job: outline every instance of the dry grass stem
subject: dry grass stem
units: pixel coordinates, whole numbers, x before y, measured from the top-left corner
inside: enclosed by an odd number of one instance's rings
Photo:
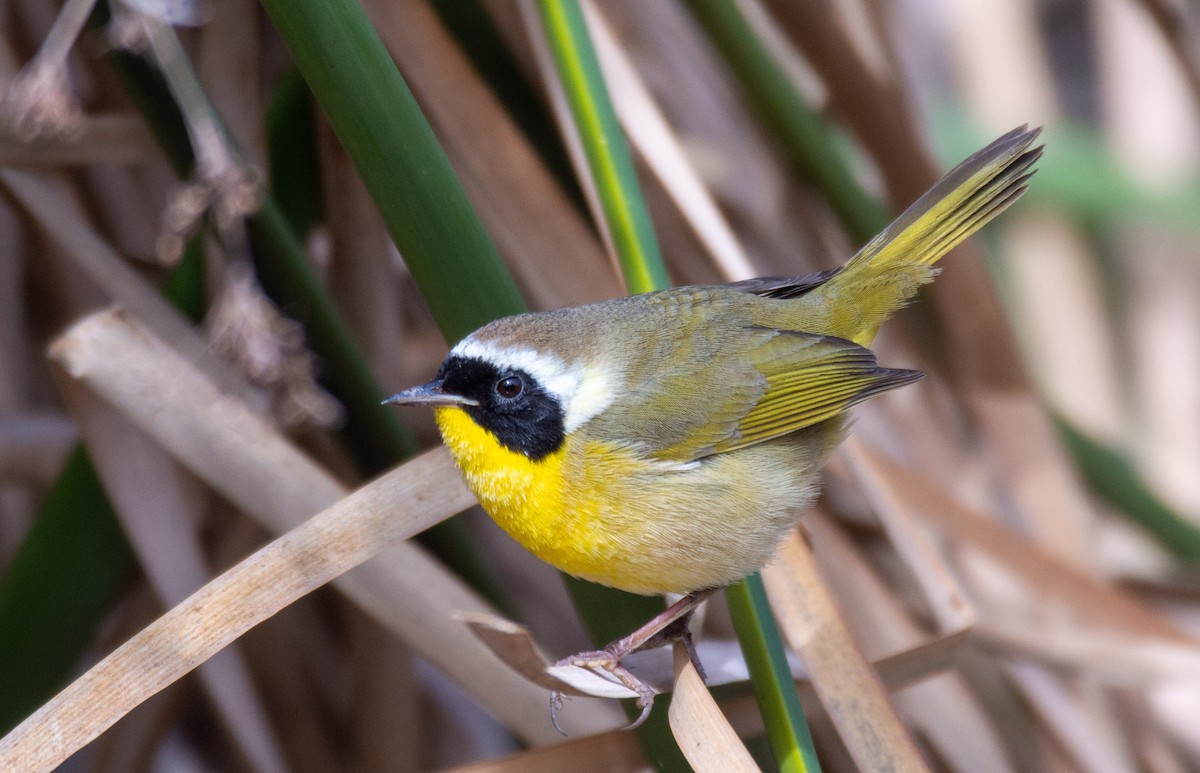
[[[0,173],[0,181],[60,248],[86,275],[107,292],[110,298],[177,349],[188,361],[202,364],[209,377],[217,379],[222,388],[254,403],[259,402],[241,377],[226,363],[213,355],[210,349],[178,312],[165,301],[160,293],[130,267],[89,224],[80,204],[62,177],[4,168]]]
[[[674,650],[676,677],[675,688],[669,711],[670,725],[681,750],[693,768],[700,773],[735,771],[757,771],[758,767],[733,729],[716,704],[704,683],[700,678],[682,643],[675,643]]]
[[[1200,21],[1196,16],[1196,10],[1194,6],[1169,0],[1141,0],[1141,4],[1157,26],[1179,63],[1181,72],[1185,77],[1190,90],[1194,109],[1200,109]]]
[[[364,5],[413,89],[429,107],[429,118],[483,221],[516,275],[532,307],[551,308],[609,298],[620,293],[620,287],[592,230],[561,189],[537,153],[474,70],[465,55],[445,30],[426,0],[403,3],[372,0]],[[570,255],[571,271],[560,270],[565,255]],[[446,92],[459,95],[454,101],[436,98]]]
[[[726,279],[734,281],[750,278],[758,275],[710,193],[685,153],[679,138],[671,127],[615,36],[604,16],[595,3],[585,2],[584,7],[593,40],[618,117],[632,145],[647,163]]]
[[[840,13],[808,4],[767,0],[767,5],[780,25],[799,48],[829,92],[829,110],[843,118],[870,155],[884,181],[888,199],[896,211],[915,200],[940,177],[940,172],[922,138],[906,93],[897,81],[898,73],[883,60],[883,44],[876,36],[877,30],[848,14],[848,9],[863,7],[858,3],[840,3]]]
[[[955,668],[972,629],[962,629],[930,639],[898,596],[896,584],[886,582],[824,508],[815,508],[803,521],[822,573],[861,646],[907,722],[935,750],[939,758],[952,762],[960,770],[1001,772],[1011,770],[1005,750],[984,706],[969,692]]]
[[[735,228],[740,243],[762,273],[783,275],[829,267],[853,253],[857,245],[851,244],[839,228],[831,228],[823,204],[802,181],[792,175],[786,154],[749,108],[745,94],[723,61],[711,55],[712,46],[686,9],[669,3],[623,3],[604,3],[605,13],[613,22],[660,105],[684,143],[690,159]]]
[[[382,550],[404,533],[387,523],[406,501],[408,514],[436,520],[445,504],[441,487],[428,485],[439,476],[428,474],[438,461],[437,454],[419,459],[351,495],[265,547],[202,588],[101,661],[0,740],[0,769],[45,770],[56,766],[150,696],[158,692],[204,662],[262,620]],[[377,523],[351,534],[343,524],[347,519],[361,521],[373,516]]]
[[[8,483],[19,482],[46,485],[53,480],[78,436],[75,426],[65,417],[55,414],[11,414],[0,417],[0,479]]]
[[[882,684],[854,641],[817,570],[810,549],[798,532],[793,532],[784,542],[774,562],[764,569],[763,578],[784,637],[805,664],[822,705],[834,723],[841,738],[859,766],[868,770],[927,771],[927,767],[908,733],[889,702]]]
[[[222,121],[239,153],[249,162],[260,168],[265,168],[267,159],[263,121],[262,71],[266,64],[263,48],[263,40],[257,33],[258,9],[256,5],[235,0],[215,0],[216,12],[207,14],[209,18],[199,30],[201,39],[195,67],[206,94],[211,98],[213,111]]]
[[[155,443],[129,424],[124,417],[78,383],[64,378],[59,387],[75,418],[101,478],[143,568],[162,603],[169,608],[180,603],[212,577],[213,571],[207,566],[196,530],[206,498],[200,495],[201,484],[171,461]],[[260,771],[283,771],[287,769],[254,687],[245,661],[235,645],[199,666],[198,674],[226,727],[247,759]],[[122,448],[121,455],[104,453],[110,448]]]
[[[1018,662],[1009,664],[1008,671],[1021,690],[1024,697],[1044,720],[1047,727],[1079,770],[1107,770],[1132,773],[1137,769],[1123,747],[1120,739],[1111,735],[1097,738],[1094,732],[1096,718],[1088,715],[1083,704],[1071,692],[1059,677],[1032,663]]]
[[[144,122],[134,115],[127,113],[100,114],[81,117],[78,130],[66,135],[40,136],[31,140],[25,140],[0,132],[0,167],[51,167],[80,166],[104,163],[128,165],[140,165],[161,161],[161,154]]]
[[[525,32],[524,41],[533,52],[532,60],[535,64],[533,76],[541,83],[553,113],[562,140],[569,154],[576,177],[586,198],[592,221],[598,225],[612,275],[620,277],[619,264],[612,237],[580,137],[576,128],[562,83],[558,77],[552,54],[547,43],[534,0],[515,0]]]
[[[967,391],[966,398],[978,421],[981,432],[988,442],[990,474],[1004,481],[1006,494],[1013,499],[1019,511],[1018,526],[1039,546],[1082,568],[1087,567],[1093,554],[1092,534],[1095,528],[1095,511],[1065,453],[1044,405],[1030,390],[1002,392],[979,389]]]
[[[175,99],[195,153],[196,175],[198,182],[209,190],[219,231],[225,231],[233,227],[241,217],[256,212],[260,205],[260,172],[244,165],[240,151],[233,147],[173,28],[151,16],[129,11],[133,17],[123,22],[134,28],[156,63]]]
[[[1168,642],[1148,637],[1122,635],[1068,623],[1058,627],[1047,626],[1035,633],[1028,630],[1017,614],[1006,620],[1002,610],[994,613],[996,621],[980,624],[977,629],[981,645],[1009,654],[1034,659],[1048,665],[1070,668],[1099,684],[1107,686],[1143,688],[1165,685],[1200,687],[1200,645]]]
[[[896,550],[922,591],[923,599],[932,611],[939,631],[945,633],[969,628],[975,621],[976,615],[952,574],[925,537],[915,526],[911,518],[879,475],[857,451],[862,444],[852,437],[845,442],[841,452],[853,473],[859,488],[867,499]]]
[[[383,221],[345,151],[336,140],[331,129],[324,125],[318,135],[322,192],[329,217],[327,255],[324,242],[317,240],[314,251],[318,265],[328,264],[327,280],[331,294],[374,368],[381,384],[419,383],[435,365],[433,356],[421,357],[427,347],[412,346],[410,350],[396,346],[397,331],[405,329],[406,304],[397,291],[396,263],[397,254]],[[430,324],[429,334],[437,335]]]
[[[1027,599],[1043,605],[1053,602],[1058,615],[1069,610],[1078,622],[1120,634],[1157,638],[1169,643],[1185,644],[1192,640],[1174,624],[1125,592],[1085,574],[1059,558],[1031,544],[1008,529],[965,507],[918,474],[878,455],[872,455],[871,460],[877,470],[886,476],[892,488],[922,521],[937,530],[943,538],[967,545],[1003,566],[1028,589]]]

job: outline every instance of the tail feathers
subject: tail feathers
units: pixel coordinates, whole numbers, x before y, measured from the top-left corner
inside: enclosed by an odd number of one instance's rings
[[[950,250],[1016,201],[1026,191],[1033,165],[1042,154],[1042,146],[1031,147],[1042,130],[1023,127],[1008,132],[958,165],[851,259],[819,290],[834,304],[856,308],[854,326],[838,333],[865,346],[888,316],[905,303],[920,285],[932,280],[937,271],[931,266]]]

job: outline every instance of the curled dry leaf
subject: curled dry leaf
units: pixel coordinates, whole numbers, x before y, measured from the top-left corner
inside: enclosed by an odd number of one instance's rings
[[[527,628],[497,615],[488,613],[461,613],[456,616],[504,663],[530,681],[569,694],[594,697],[623,698],[637,697],[624,687],[589,671],[575,667],[556,667],[540,648]],[[900,651],[881,657],[871,663],[888,690],[900,689],[948,669],[953,665],[956,654],[966,640],[970,629],[962,629],[933,637]],[[705,665],[710,687],[747,681],[748,675],[735,642],[705,640],[696,643],[701,662]],[[635,664],[634,669],[661,693],[672,689],[668,674],[649,664]],[[799,661],[789,660],[793,677],[798,680],[798,688],[811,694],[805,669]],[[723,662],[738,657],[738,664]],[[634,658],[651,653],[637,653]]]
[[[573,666],[557,666],[540,650],[527,628],[496,615],[475,613],[456,616],[503,662],[530,681],[547,689],[581,697],[622,698],[637,698],[636,693],[612,679],[606,678],[590,670]]]
[[[669,721],[680,748],[697,771],[753,771],[757,767],[732,727],[721,712],[687,655],[685,647],[677,643],[674,649],[674,696],[669,711]],[[556,666],[543,654],[524,627],[493,615],[460,615],[462,621],[506,663],[531,681],[544,687],[575,696],[613,698],[637,698],[636,694],[614,680],[582,668],[571,666]],[[660,692],[671,690],[669,686],[661,686],[651,684]]]

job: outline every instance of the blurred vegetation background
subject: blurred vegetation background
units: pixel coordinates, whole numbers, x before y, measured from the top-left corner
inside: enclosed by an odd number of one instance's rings
[[[551,731],[542,692],[485,656],[451,611],[469,603],[518,619],[554,658],[632,630],[654,605],[565,583],[473,510],[423,533],[413,553],[389,554],[286,607],[187,678],[131,699],[140,706],[64,764],[67,770],[628,770],[685,767],[674,740],[717,734],[709,719],[742,739],[688,756],[692,766],[730,770],[746,751],[765,769],[844,771],[882,766],[957,771],[1200,770],[1200,302],[1200,121],[1200,8],[1169,0],[1015,1],[561,0],[125,0],[12,0],[0,6],[0,717],[5,733],[114,648],[251,552],[437,440],[428,415],[381,409],[382,395],[427,380],[452,342],[495,315],[595,301],[660,282],[654,251],[675,285],[802,273],[838,265],[958,161],[1015,125],[1044,125],[1045,157],[1025,199],[943,263],[944,272],[875,344],[883,364],[926,370],[928,379],[859,409],[854,438],[828,467],[823,498],[764,582],[794,665],[811,736],[788,707],[755,707],[724,601],[709,604],[702,652],[722,714],[667,714],[666,699],[644,733],[621,732],[613,706],[580,698],[567,703],[568,740]],[[579,92],[611,103],[637,173],[607,193],[583,157],[590,127],[572,128],[568,104]],[[608,92],[556,68],[553,11],[581,12]],[[195,373],[270,425],[203,414],[207,435],[154,406],[191,397]],[[116,303],[133,323],[110,349],[69,327]],[[601,204],[608,194],[649,212],[654,234],[621,235]],[[190,634],[185,627],[141,654],[145,672],[188,657]],[[138,331],[151,331],[179,360],[143,358]],[[263,468],[244,463],[268,438],[281,449]],[[104,389],[76,363],[87,355],[112,376]],[[246,620],[275,610],[248,592]],[[655,248],[631,265],[623,238]],[[440,622],[405,613],[413,597]],[[743,647],[748,624],[731,596]],[[70,709],[99,715],[108,700]],[[843,625],[858,647],[840,646]]]

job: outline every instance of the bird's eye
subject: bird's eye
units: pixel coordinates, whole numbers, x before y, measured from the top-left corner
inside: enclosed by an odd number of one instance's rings
[[[496,394],[505,399],[512,399],[517,397],[522,393],[524,386],[523,380],[518,375],[508,375],[497,381],[495,385],[495,390]]]

